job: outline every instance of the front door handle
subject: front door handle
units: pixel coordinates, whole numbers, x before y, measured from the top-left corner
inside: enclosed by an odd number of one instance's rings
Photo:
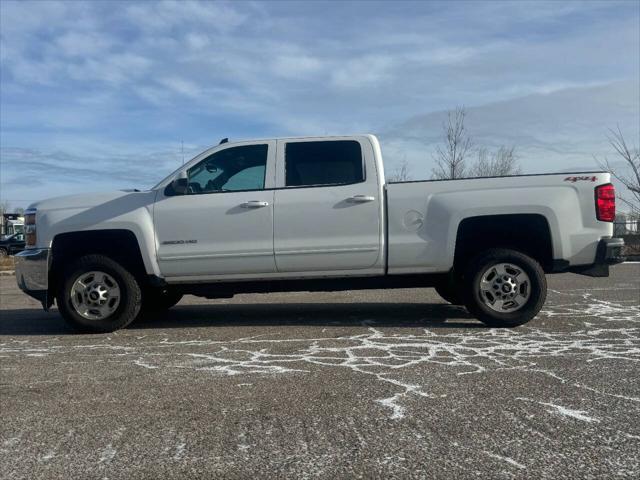
[[[365,195],[356,195],[347,199],[348,202],[353,203],[363,203],[370,202],[375,200],[375,196]]]
[[[269,205],[269,203],[265,201],[261,201],[253,200],[252,201],[248,201],[242,204],[241,205],[242,208],[247,208],[251,209],[256,208],[260,208],[265,207]]]

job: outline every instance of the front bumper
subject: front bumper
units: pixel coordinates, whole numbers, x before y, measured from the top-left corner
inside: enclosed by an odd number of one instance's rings
[[[19,288],[32,297],[42,302],[45,311],[51,305],[48,300],[49,272],[51,257],[50,249],[27,249],[14,256],[15,260],[15,268],[16,280]]]
[[[625,258],[622,253],[624,246],[624,240],[620,238],[607,238],[600,240],[596,252],[595,262],[591,265],[573,267],[571,271],[581,274],[594,277],[609,277],[609,266],[624,262]]]

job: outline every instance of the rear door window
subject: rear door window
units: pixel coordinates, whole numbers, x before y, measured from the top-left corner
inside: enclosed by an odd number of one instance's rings
[[[341,185],[359,183],[365,181],[365,176],[361,146],[358,141],[350,140],[331,141],[292,142],[286,144],[285,153],[285,174],[287,187],[330,185]]]

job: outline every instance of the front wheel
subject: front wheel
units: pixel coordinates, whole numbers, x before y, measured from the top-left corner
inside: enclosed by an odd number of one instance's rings
[[[473,259],[465,275],[465,305],[470,312],[486,325],[494,327],[515,327],[526,323],[537,315],[546,300],[547,288],[545,273],[539,263],[523,253],[509,249],[490,249],[480,254]]]
[[[103,255],[87,255],[80,258],[66,269],[56,299],[59,310],[64,319],[77,330],[90,333],[102,333],[111,332],[126,326],[136,318],[141,306],[141,292],[138,283],[133,275],[118,263]]]

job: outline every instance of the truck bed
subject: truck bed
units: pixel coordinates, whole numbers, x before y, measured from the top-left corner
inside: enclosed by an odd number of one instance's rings
[[[572,266],[593,263],[599,238],[612,237],[612,223],[596,221],[594,195],[594,187],[610,180],[607,172],[581,172],[576,173],[541,174],[448,180],[434,180],[391,182],[386,185],[388,237],[388,273],[438,272],[448,270],[452,264],[460,225],[467,217],[492,217],[499,223],[503,214],[505,222],[514,215],[540,216],[547,223],[552,239],[552,258],[565,261]]]

